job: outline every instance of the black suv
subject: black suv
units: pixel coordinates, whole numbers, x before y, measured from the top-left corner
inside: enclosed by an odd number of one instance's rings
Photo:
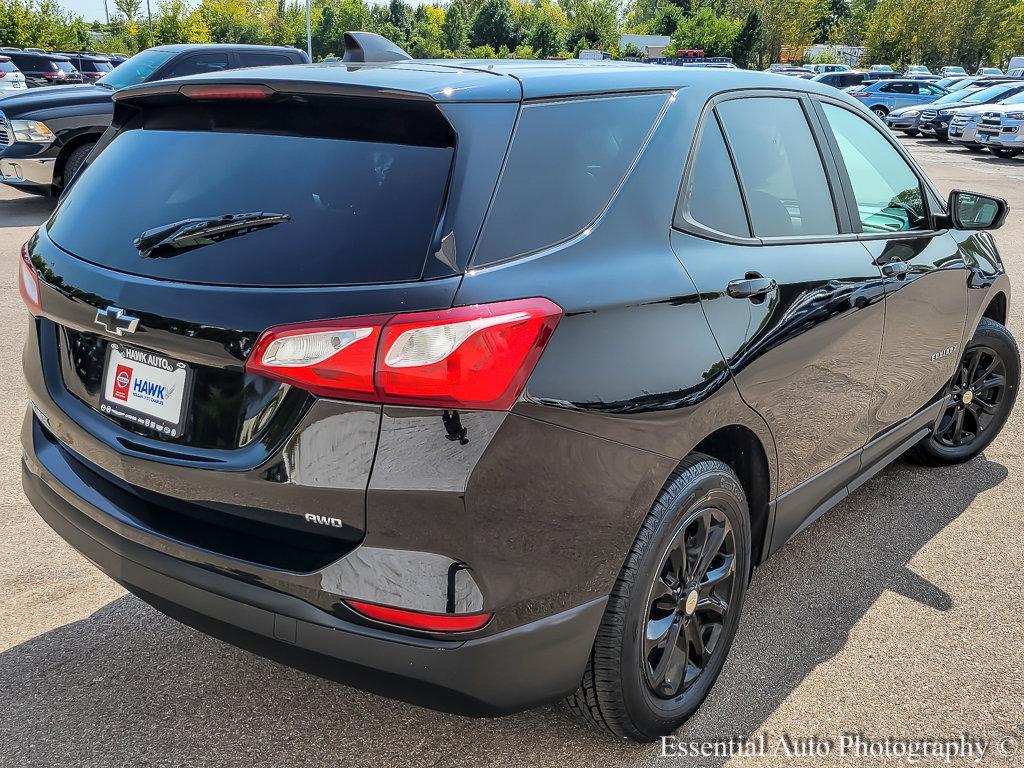
[[[24,74],[28,88],[36,88],[46,86],[82,84],[84,81],[83,75],[75,68],[68,55],[26,51],[10,51],[6,52],[17,67]]]
[[[913,160],[868,111],[844,94],[808,81],[763,73],[588,62],[413,62],[377,37],[351,35],[345,61],[330,65],[257,69],[141,86],[116,94],[115,128],[22,253],[21,291],[32,316],[24,363],[30,397],[23,430],[24,491],[43,519],[98,567],[158,609],[220,638],[308,670],[438,708],[477,714],[506,713],[562,697],[583,717],[622,736],[646,741],[677,728],[709,693],[734,638],[751,570],[836,503],[907,450],[928,465],[952,464],[973,458],[999,433],[1015,400],[1021,371],[1017,348],[1005,326],[1010,286],[990,233],[1007,215],[1003,200],[956,191],[944,202]]]
[[[66,53],[62,54],[67,56],[72,65],[80,72],[86,82],[91,82],[99,79],[113,70],[114,66],[106,55],[83,53]]]
[[[23,191],[40,194],[59,192],[75,174],[110,123],[113,110],[112,93],[128,86],[176,77],[247,67],[308,63],[307,53],[293,48],[249,45],[161,45],[139,53],[116,68],[99,57],[79,56],[82,65],[105,68],[99,79],[89,78],[95,86],[40,90],[4,97],[0,102],[0,181]],[[22,54],[10,53],[15,61]],[[70,68],[72,60],[63,57]]]

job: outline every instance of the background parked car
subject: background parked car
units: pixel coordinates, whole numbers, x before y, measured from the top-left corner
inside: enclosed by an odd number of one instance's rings
[[[24,76],[14,64],[10,57],[6,55],[0,55],[0,92],[5,94],[17,91],[24,91],[27,87],[26,80]]]
[[[930,70],[927,66],[921,65],[912,65],[907,67],[905,74],[908,76],[916,74],[931,74]]]
[[[991,153],[999,157],[1008,158],[1017,156],[1024,152],[1024,91],[1004,100],[996,105],[991,105],[983,111],[978,107],[979,115],[976,136],[979,147],[987,147]]]
[[[83,53],[65,53],[73,65],[82,75],[86,81],[94,81],[99,79],[114,69],[108,57],[104,55]]]
[[[24,74],[28,88],[33,88],[54,85],[63,85],[80,84],[84,82],[84,78],[71,62],[68,57],[63,55],[32,51],[27,50],[19,52],[12,52],[8,54],[16,67]]]
[[[159,46],[139,53],[91,85],[76,88],[36,90],[6,97],[0,100],[0,126],[9,125],[8,134],[18,140],[11,142],[0,132],[0,182],[29,192],[48,194],[61,190],[74,176],[103,132],[110,124],[113,110],[112,93],[125,87],[174,77],[248,67],[288,64],[309,63],[306,53],[295,48],[266,46],[205,44]]]
[[[124,54],[108,54],[107,57],[113,67],[116,67],[125,62],[129,57]]]
[[[922,134],[933,137],[941,141],[947,141],[949,124],[954,115],[963,109],[985,104],[994,104],[1024,91],[1024,81],[1007,81],[988,86],[964,95],[955,101],[942,104],[932,104],[921,112],[918,127]]]
[[[849,91],[850,95],[859,100],[881,118],[885,118],[891,111],[900,107],[928,103],[946,94],[946,91],[929,82],[907,79],[879,81],[867,84],[856,90]]]
[[[944,66],[940,71],[941,76],[967,75],[966,71],[963,67],[957,66]]]
[[[980,67],[975,74],[980,75],[1002,75],[1004,74],[1002,70],[996,67]]]
[[[895,72],[892,66],[885,64],[877,64],[870,67],[870,71],[875,72]]]
[[[816,64],[805,65],[816,74],[821,74],[835,72],[842,72],[851,71],[852,68],[844,64],[826,64],[820,63]]]

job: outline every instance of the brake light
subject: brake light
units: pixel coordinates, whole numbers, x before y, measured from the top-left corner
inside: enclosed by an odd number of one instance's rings
[[[399,404],[494,410],[507,410],[516,401],[562,314],[560,307],[545,298],[532,298],[387,317],[369,317],[276,327],[261,334],[246,364],[247,372],[267,376],[327,397]]]
[[[19,273],[19,289],[24,302],[31,313],[36,316],[41,313],[40,290],[37,273],[30,260],[27,242],[21,246]]]
[[[186,85],[179,89],[179,93],[191,99],[240,100],[263,100],[268,98],[273,92],[269,87],[258,85]]]
[[[0,71],[0,79],[3,79],[5,76],[6,78],[7,73],[6,71]]]
[[[42,77],[46,79],[63,79],[66,77],[66,73],[62,71],[56,71],[54,72],[46,72],[42,73]]]
[[[486,625],[493,615],[492,612],[472,614],[436,614],[400,609],[352,600],[344,600],[345,604],[364,617],[405,628],[436,632],[463,632],[477,630]]]

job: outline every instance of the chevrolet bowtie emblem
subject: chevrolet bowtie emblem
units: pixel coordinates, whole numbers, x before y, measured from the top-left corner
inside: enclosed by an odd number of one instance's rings
[[[107,331],[121,337],[126,333],[134,333],[137,329],[139,322],[139,318],[127,315],[123,309],[111,306],[108,306],[106,309],[98,310],[95,319],[95,323],[104,327]]]

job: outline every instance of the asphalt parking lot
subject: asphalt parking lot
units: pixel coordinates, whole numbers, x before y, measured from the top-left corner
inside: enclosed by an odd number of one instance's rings
[[[108,580],[62,542],[34,513],[21,493],[18,436],[26,404],[19,363],[26,316],[16,286],[17,249],[52,209],[52,203],[0,188],[0,257],[6,279],[0,287],[0,455],[4,505],[0,539],[0,766],[418,766],[786,766],[840,765],[837,754],[789,756],[777,749],[779,737],[837,739],[843,733],[862,733],[866,739],[989,738],[983,765],[1024,765],[1024,550],[1021,533],[1024,504],[1024,407],[1019,407],[1001,436],[983,456],[955,469],[925,469],[899,461],[817,522],[755,574],[740,632],[721,679],[699,715],[678,734],[680,741],[710,741],[763,733],[774,755],[685,759],[659,756],[661,747],[622,743],[581,726],[557,705],[498,720],[462,719],[394,702],[305,675],[227,646],[162,616]],[[996,236],[1014,285],[1010,326],[1024,344],[1024,161],[1002,160],[920,140],[905,141],[943,191],[958,187],[1004,196],[1012,206],[1011,218]],[[905,757],[847,757],[843,765],[907,765]]]

